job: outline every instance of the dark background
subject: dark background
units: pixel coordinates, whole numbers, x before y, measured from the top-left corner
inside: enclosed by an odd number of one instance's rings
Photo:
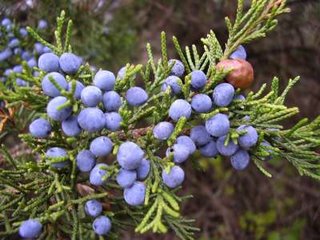
[[[201,167],[187,166],[186,181],[183,186],[183,193],[193,194],[194,198],[185,203],[183,212],[187,216],[196,219],[196,225],[202,229],[197,235],[197,239],[266,239],[271,240],[290,239],[320,239],[320,184],[314,180],[299,176],[298,172],[286,161],[270,162],[267,167],[273,175],[273,179],[268,179],[253,166],[243,172],[236,172],[231,169],[229,163],[202,159],[198,156],[194,156]],[[222,43],[226,41],[227,35],[224,19],[225,16],[234,16],[237,2],[233,0],[185,0],[149,1],[145,0],[89,1],[80,0],[68,1],[59,0],[55,1],[21,1],[0,1],[0,14],[12,16],[19,23],[33,25],[41,18],[48,20],[51,24],[47,34],[49,39],[52,34],[55,18],[63,8],[74,21],[73,43],[75,52],[84,57],[91,63],[99,67],[116,71],[128,62],[136,63],[145,62],[146,55],[144,48],[147,42],[152,43],[156,57],[159,53],[159,37],[162,30],[166,31],[169,37],[177,36],[183,46],[194,44],[200,46],[200,39],[213,29]],[[287,105],[300,107],[300,114],[285,124],[289,126],[302,117],[314,118],[320,114],[320,0],[290,0],[287,5],[291,8],[291,13],[280,17],[278,27],[264,39],[253,42],[245,46],[248,53],[248,61],[253,64],[255,71],[255,83],[252,89],[257,90],[264,82],[269,83],[274,76],[278,75],[284,88],[288,79],[299,75],[302,79],[289,95]],[[124,232],[122,239],[175,239],[174,234],[137,236],[129,232]],[[175,57],[172,43],[169,44],[170,57]]]

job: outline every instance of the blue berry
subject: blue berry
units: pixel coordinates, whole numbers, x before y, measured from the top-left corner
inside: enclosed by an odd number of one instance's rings
[[[24,51],[23,53],[22,51],[21,58],[26,61],[32,58],[33,55],[28,51]]]
[[[6,69],[4,72],[4,76],[9,76],[12,72],[13,74],[13,70],[11,69]]]
[[[106,121],[106,128],[111,131],[115,131],[119,129],[121,126],[122,118],[120,114],[116,112],[108,112],[110,113],[105,113]]]
[[[38,28],[44,30],[42,29],[46,29],[48,26],[48,22],[45,20],[42,19],[38,21]]]
[[[207,132],[211,135],[215,137],[218,137],[226,135],[229,131],[230,127],[230,122],[227,115],[219,113],[215,115],[207,120],[206,120],[205,124]]]
[[[234,97],[235,92],[234,88],[231,84],[227,83],[220,83],[214,88],[213,93],[213,100],[214,104],[220,107],[224,107],[229,105],[232,101]]]
[[[87,150],[82,150],[77,154],[76,159],[77,166],[81,172],[87,172],[91,171],[94,166],[96,162],[95,156],[94,155],[91,151]]]
[[[143,150],[136,144],[128,141],[121,144],[118,150],[117,156],[117,160],[121,167],[127,170],[133,170],[139,167],[143,158],[144,154]]]
[[[244,150],[238,150],[235,154],[231,156],[230,160],[231,160],[232,167],[237,170],[241,170],[245,169],[248,165],[250,161],[250,156],[248,152]]]
[[[170,75],[174,75],[180,77],[184,74],[185,68],[182,62],[176,59],[170,59],[168,62],[169,67],[172,63],[173,65],[171,69]]]
[[[100,109],[96,108],[86,108],[82,110],[81,111],[78,116],[78,122],[81,128],[89,132],[94,132],[99,131],[105,127],[105,116],[103,112]]]
[[[103,163],[99,163],[101,164],[97,164],[90,172],[89,180],[92,185],[96,186],[100,186],[104,184],[107,179],[108,175],[107,171],[108,165]]]
[[[37,54],[42,54],[43,53],[43,49],[44,47],[41,43],[37,42],[34,44],[34,48]],[[59,70],[54,70],[57,71]]]
[[[199,148],[200,153],[204,156],[207,157],[213,157],[217,156],[218,152],[216,144],[217,143],[213,140],[210,141],[210,142],[203,146]]]
[[[130,170],[120,169],[120,170],[116,178],[116,180],[120,187],[125,188],[131,187],[136,180],[137,178],[137,172],[132,170]]]
[[[202,146],[207,144],[212,139],[210,135],[207,131],[205,127],[201,125],[199,125],[194,127],[193,127],[190,132],[190,138],[192,139],[196,146]]]
[[[169,77],[165,79],[164,83],[162,85],[161,90],[164,91],[165,91],[170,87],[172,91],[172,93],[177,94],[179,94],[181,91],[181,86],[178,84],[181,83],[182,85],[182,82],[180,78],[175,76],[169,76]]]
[[[231,54],[229,58],[232,59],[241,59],[246,60],[247,56],[247,54],[245,49],[242,45],[238,45],[240,46]]]
[[[102,99],[104,106],[106,110],[106,111],[110,112],[114,111],[118,111],[120,107],[122,104],[121,98],[119,94],[117,92],[113,91],[108,91],[103,95],[103,99]]]
[[[22,223],[19,228],[19,233],[20,237],[25,238],[35,238],[39,236],[42,230],[42,225],[38,220],[34,219],[29,219],[27,220],[22,222]]]
[[[144,180],[148,175],[150,171],[150,161],[144,158],[141,162],[138,168],[136,169],[137,173],[137,179],[140,180]]]
[[[60,96],[58,96],[49,101],[48,105],[47,106],[47,112],[48,116],[54,120],[58,121],[62,121],[66,119],[70,116],[72,112],[72,108],[70,107],[64,107],[64,108],[60,110],[56,109],[67,102],[67,98]]]
[[[234,100],[238,100],[243,101],[245,100],[245,96],[241,94],[237,95],[234,97]]]
[[[37,62],[35,58],[32,58],[27,61],[27,65],[31,68],[36,67],[37,66]]]
[[[21,65],[16,65],[18,66],[14,66],[12,70],[16,73],[22,73],[23,68],[22,67]]]
[[[43,53],[49,53],[53,51],[49,48],[50,47],[45,46],[43,48]]]
[[[247,149],[256,145],[256,144],[258,140],[258,134],[255,128],[251,126],[247,126],[243,125],[236,130],[240,131],[244,131],[247,133],[245,133],[239,137],[239,144],[242,148]]]
[[[76,116],[71,116],[69,117],[63,121],[62,122],[62,129],[65,135],[73,137],[79,135],[81,131],[81,129],[78,123],[77,118]]]
[[[109,218],[105,216],[100,216],[95,219],[92,225],[93,227],[94,232],[99,235],[107,235],[111,229],[111,222]]]
[[[120,80],[124,79],[124,78],[126,74],[126,67],[125,66],[123,67],[119,70],[117,74],[117,78]]]
[[[64,53],[60,56],[59,61],[60,68],[64,71],[62,72],[64,72],[68,74],[75,74],[81,66],[82,60],[81,58],[72,53]]]
[[[20,42],[17,38],[14,38],[10,40],[8,44],[9,49],[10,48],[14,48],[19,46]]]
[[[162,171],[162,175],[163,183],[170,188],[175,188],[181,185],[184,180],[185,176],[185,174],[182,168],[178,166],[175,166],[170,169],[169,173],[168,173],[164,170]]]
[[[26,37],[28,34],[27,30],[25,28],[21,28],[20,27],[19,32],[22,37]]]
[[[109,91],[113,90],[115,83],[115,76],[112,72],[105,70],[99,70],[95,75],[94,79],[93,80],[93,84],[97,87],[104,91]]]
[[[57,72],[52,72],[45,75],[45,76],[42,80],[42,89],[45,95],[52,97],[60,96],[61,94],[60,92],[50,80],[52,77],[61,88],[66,90],[68,86],[68,84],[64,76],[61,74]]]
[[[143,104],[147,101],[148,97],[148,95],[145,90],[139,87],[131,87],[126,93],[126,99],[128,103],[132,106],[139,106]]]
[[[12,51],[8,48],[4,49],[4,50],[0,52],[0,61],[3,61],[10,57],[11,57],[12,53]]]
[[[86,214],[92,217],[96,217],[100,215],[102,212],[102,206],[101,202],[98,201],[94,199],[92,200],[90,200],[85,203],[85,210]]]
[[[168,139],[174,130],[174,125],[172,123],[168,122],[160,122],[154,127],[153,132],[154,137],[160,140],[164,140]]]
[[[191,105],[194,110],[199,113],[204,113],[210,111],[210,110],[212,107],[212,101],[210,97],[208,95],[204,94],[198,94],[192,97]]]
[[[12,23],[11,20],[9,18],[5,18],[1,21],[1,25],[4,26],[12,25],[10,24]]]
[[[217,148],[220,154],[224,156],[230,156],[232,155],[238,150],[239,146],[234,143],[231,139],[229,140],[227,145],[225,145],[226,137],[227,136],[221,136],[223,137],[219,137],[216,144],[217,144]]]
[[[131,187],[125,189],[124,192],[124,198],[127,203],[132,206],[135,206],[142,205],[144,202],[146,191],[146,187],[144,183],[136,181]]]
[[[182,135],[184,136],[180,136],[176,139],[176,143],[182,145],[186,146],[189,151],[189,154],[193,154],[196,150],[196,146],[192,139],[190,137],[186,136]]]
[[[207,81],[207,78],[204,72],[200,70],[196,70],[191,72],[191,85],[193,88],[194,89],[198,90],[203,88],[205,85]]]
[[[101,102],[102,98],[102,93],[100,89],[98,87],[94,86],[88,86],[84,88],[81,93],[81,100],[85,106],[90,107],[94,107],[98,105]]]
[[[57,72],[60,70],[59,63],[59,58],[56,54],[52,53],[45,53],[41,55],[38,60],[38,65],[41,70],[48,72]]]
[[[17,78],[16,81],[17,86],[27,86],[28,85],[26,81],[22,80],[21,78]]]
[[[182,117],[190,118],[191,114],[191,105],[186,101],[182,99],[176,99],[171,105],[169,109],[169,116],[175,121],[177,121]]]
[[[175,163],[181,163],[187,160],[190,154],[190,152],[186,145],[180,144],[174,144],[173,147],[167,149],[166,154],[167,158],[170,154],[173,154],[173,159]]]
[[[74,98],[79,99],[81,98],[81,94],[82,90],[86,87],[79,81],[76,81],[76,84],[74,93],[73,97],[74,95]],[[72,82],[69,82],[68,85],[68,91],[71,92],[72,88]]]
[[[109,138],[104,136],[101,136],[96,138],[91,142],[90,146],[90,150],[95,156],[100,157],[106,156],[111,153],[113,147],[113,143],[112,142]]]
[[[51,147],[53,148],[49,148],[46,152],[46,157],[51,158],[58,158],[67,157],[67,153],[65,149],[58,147]],[[51,166],[58,169],[65,167],[68,163],[68,161],[61,161],[63,162],[58,162],[52,163],[52,165]]]
[[[29,127],[29,131],[32,136],[38,138],[44,138],[48,137],[52,129],[50,124],[49,121],[46,120],[42,118],[38,118],[31,123]]]

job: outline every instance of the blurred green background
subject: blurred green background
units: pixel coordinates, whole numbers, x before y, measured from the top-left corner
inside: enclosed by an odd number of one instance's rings
[[[39,19],[45,19],[49,22],[48,37],[52,36],[56,17],[63,8],[74,21],[73,43],[74,51],[99,68],[109,69],[115,72],[128,62],[133,63],[145,62],[146,56],[144,49],[146,43],[150,42],[154,48],[155,56],[159,55],[159,37],[162,30],[166,31],[169,37],[177,36],[183,46],[194,44],[200,45],[200,39],[213,29],[223,44],[227,38],[224,16],[235,16],[236,0],[204,0],[200,1],[190,0],[113,0],[41,0],[8,1],[1,0],[0,5],[0,14],[9,16],[21,24],[35,26]],[[195,155],[193,164],[187,166],[187,178],[182,191],[195,196],[184,205],[184,214],[196,219],[196,225],[201,228],[196,239],[228,239],[232,240],[257,239],[277,240],[320,239],[320,184],[308,178],[299,176],[295,169],[285,161],[268,163],[268,168],[273,175],[273,179],[268,179],[253,166],[243,172],[234,172],[228,162],[205,160]],[[279,18],[279,26],[266,38],[245,46],[249,56],[248,60],[253,64],[255,71],[255,82],[253,89],[257,89],[265,82],[270,82],[273,76],[279,76],[284,86],[289,78],[300,74],[302,80],[290,93],[287,104],[291,106],[295,105],[299,107],[301,112],[294,120],[304,117],[313,118],[320,114],[320,0],[291,0],[287,2],[292,12]],[[174,234],[170,233],[165,236],[155,235],[136,236],[133,232],[124,232],[121,239],[175,239]],[[175,57],[172,43],[169,44],[170,57]],[[293,122],[286,123],[289,127]]]

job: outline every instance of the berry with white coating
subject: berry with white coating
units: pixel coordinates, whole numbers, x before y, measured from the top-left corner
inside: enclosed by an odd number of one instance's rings
[[[117,156],[117,160],[121,167],[127,170],[133,170],[139,167],[143,158],[144,154],[143,150],[136,144],[128,141],[121,144],[118,150]]]
[[[129,170],[121,169],[120,170],[117,175],[116,180],[120,187],[122,188],[126,188],[131,187],[136,180],[137,178],[137,172],[133,170]]]
[[[86,214],[92,217],[96,217],[100,215],[102,212],[102,206],[101,202],[98,201],[94,199],[92,200],[90,200],[85,203],[85,210]]]
[[[99,163],[101,164],[94,165],[96,166],[90,171],[89,180],[92,185],[96,186],[100,186],[104,184],[106,182],[108,175],[107,171],[108,165],[103,163]]]
[[[173,159],[175,163],[180,163],[185,162],[188,158],[190,154],[190,152],[186,145],[180,144],[175,144],[170,148],[168,148],[166,152],[166,156],[169,157],[170,154],[173,154]]]
[[[112,72],[105,70],[99,70],[95,75],[94,79],[93,80],[93,84],[97,87],[104,91],[109,91],[113,90],[115,84],[116,78],[115,80],[115,76]]]
[[[248,149],[252,147],[257,144],[258,138],[258,134],[255,128],[251,126],[247,126],[243,125],[236,130],[239,131],[245,131],[245,133],[239,137],[238,141],[240,146],[245,149]]]
[[[181,185],[184,180],[185,176],[185,174],[182,168],[178,166],[173,166],[168,173],[164,170],[162,172],[162,179],[164,184],[170,188],[175,188]]]
[[[146,187],[144,183],[136,181],[131,187],[125,189],[124,192],[124,198],[127,203],[132,206],[138,206],[143,204],[144,202],[146,191]]]
[[[199,113],[204,113],[210,111],[210,110],[212,107],[212,101],[210,97],[208,95],[204,94],[198,94],[194,96],[193,96],[191,101],[191,105],[194,110],[195,111]]]
[[[29,125],[29,131],[32,136],[38,138],[44,138],[48,137],[52,129],[50,122],[48,120],[41,118],[39,118],[35,120]]]
[[[70,116],[72,112],[72,108],[68,106],[66,107],[61,108],[63,109],[58,110],[59,107],[67,103],[67,99],[66,97],[58,96],[49,101],[48,105],[47,106],[47,113],[49,117],[56,121],[62,121],[66,119]]]
[[[103,136],[101,136],[96,138],[90,143],[90,150],[95,156],[100,157],[106,156],[111,153],[113,146],[113,144],[109,137]]]
[[[169,115],[172,120],[177,121],[182,117],[190,118],[191,114],[192,111],[191,106],[186,100],[180,99],[176,99],[171,105],[169,109]]]
[[[143,89],[139,87],[131,87],[126,93],[126,99],[129,104],[129,105],[134,106],[138,106],[142,105],[148,100],[148,96],[147,92]]]
[[[65,135],[72,137],[79,135],[81,131],[81,129],[78,123],[77,117],[75,116],[71,116],[69,117],[63,121],[62,122],[61,127]]]
[[[174,130],[174,125],[172,123],[168,122],[159,122],[153,129],[153,133],[154,137],[160,140],[164,140],[168,139]]]
[[[113,91],[109,91],[105,93],[104,94],[102,100],[106,111],[110,112],[117,111],[118,111],[122,104],[121,98],[119,94],[117,92]]]
[[[185,70],[185,68],[182,62],[176,59],[170,59],[168,62],[168,64],[169,66],[173,64],[172,68],[171,69],[170,75],[174,75],[178,77],[180,77],[184,74]]]
[[[122,118],[120,114],[116,112],[107,112],[109,113],[105,113],[106,123],[106,128],[111,131],[115,131],[119,129],[121,126]]]
[[[91,151],[87,150],[83,150],[79,152],[76,157],[76,161],[78,169],[82,172],[87,172],[91,171],[94,166],[95,166],[96,160],[94,155]]]
[[[185,145],[189,151],[189,153],[190,155],[194,153],[196,150],[196,146],[192,139],[190,137],[183,135],[181,136],[180,136],[176,139],[176,143],[178,144]]]
[[[51,81],[50,79],[52,79],[59,85],[61,89],[65,90],[68,88],[68,84],[64,76],[61,74],[57,72],[51,72],[44,76],[41,83],[43,92],[48,96],[53,97],[60,96],[61,94],[61,92],[55,86]]]
[[[206,119],[205,125],[207,132],[211,135],[215,137],[218,137],[226,135],[229,131],[230,127],[230,122],[227,115],[219,113],[215,115],[207,120]]]
[[[105,127],[105,124],[106,122],[104,113],[99,109],[97,108],[86,108],[82,110],[81,111],[78,116],[78,122],[81,128],[89,132],[94,132],[99,131]]]
[[[170,86],[171,89],[173,94],[179,94],[181,91],[181,86],[178,84],[181,83],[182,85],[182,82],[180,78],[175,76],[169,76],[169,77],[165,79],[164,83],[162,85],[161,89],[162,91],[166,91]]]
[[[207,157],[214,157],[218,155],[218,151],[216,146],[216,142],[213,140],[210,141],[210,142],[203,146],[199,148],[200,153],[204,156]]]
[[[244,150],[239,150],[233,155],[232,155],[230,159],[232,166],[235,170],[244,170],[249,164],[250,160],[250,156],[248,152]]]
[[[223,137],[219,137],[216,144],[217,144],[217,148],[220,154],[224,156],[229,156],[233,155],[238,149],[239,147],[240,146],[236,145],[230,138],[227,145],[225,145],[226,137],[227,136],[221,136]]]
[[[80,57],[72,53],[64,53],[60,56],[59,61],[60,68],[63,69],[61,70],[67,74],[75,74],[81,66],[82,60]]]
[[[234,97],[235,93],[234,87],[231,84],[227,83],[220,83],[214,88],[213,93],[213,100],[214,104],[220,107],[225,107],[229,105],[232,101]]]
[[[81,93],[81,100],[84,105],[88,107],[95,107],[101,102],[102,98],[102,93],[100,89],[98,87],[94,86],[88,86],[84,88]]]
[[[193,89],[197,90],[202,89],[205,85],[207,81],[207,78],[204,72],[200,70],[196,70],[191,72],[191,85]]]

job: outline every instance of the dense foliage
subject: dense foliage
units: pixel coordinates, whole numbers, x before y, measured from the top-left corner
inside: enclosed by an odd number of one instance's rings
[[[243,11],[243,1],[239,0],[236,20],[226,19],[229,37],[224,51],[212,30],[203,40],[203,54],[195,46],[186,47],[184,52],[175,36],[173,41],[180,59],[168,59],[166,33],[161,34],[162,57],[158,60],[154,59],[150,44],[147,45],[148,62],[144,65],[127,64],[116,75],[107,70],[97,70],[72,52],[71,36],[72,21],[66,21],[64,12],[58,17],[54,45],[47,42],[34,30],[28,28],[29,34],[41,45],[51,49],[41,53],[36,66],[23,62],[22,71],[11,73],[0,86],[0,98],[5,101],[2,112],[4,116],[12,109],[20,109],[33,119],[29,127],[29,133],[19,136],[33,151],[33,155],[20,159],[12,158],[5,149],[1,149],[6,161],[5,167],[0,171],[3,220],[6,230],[0,233],[5,236],[18,233],[23,237],[55,238],[59,236],[70,236],[74,239],[93,238],[94,234],[116,237],[119,229],[134,225],[136,232],[143,233],[149,231],[164,233],[170,228],[182,239],[192,239],[194,231],[199,230],[191,226],[192,221],[180,216],[180,203],[189,196],[181,197],[177,192],[185,177],[182,165],[197,149],[204,157],[229,159],[234,169],[243,171],[250,163],[255,164],[267,177],[272,175],[263,167],[263,162],[271,158],[286,159],[298,169],[299,173],[319,179],[318,171],[319,119],[310,122],[304,118],[291,129],[284,129],[280,122],[298,113],[297,107],[288,108],[284,104],[286,94],[299,78],[289,80],[288,87],[280,92],[278,79],[274,77],[268,93],[264,94],[267,86],[263,85],[257,93],[250,92],[244,95],[241,91],[249,87],[254,78],[252,66],[246,60],[246,52],[242,45],[255,39],[263,37],[276,26],[278,15],[288,11],[284,1],[253,1],[249,9]],[[18,84],[18,78],[27,84]]]

